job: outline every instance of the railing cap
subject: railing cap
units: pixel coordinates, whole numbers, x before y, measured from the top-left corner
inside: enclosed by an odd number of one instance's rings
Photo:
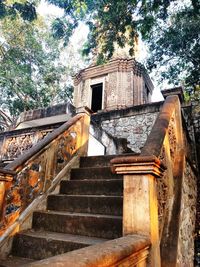
[[[133,174],[137,175],[142,174],[151,174],[157,177],[161,177],[163,174],[166,168],[160,160],[156,157],[152,155],[153,156],[145,155],[147,156],[141,155],[137,156],[128,156],[118,157],[111,160],[111,168],[114,173],[121,174]]]
[[[184,97],[183,90],[184,90],[182,86],[178,86],[180,87],[176,87],[167,89],[161,90],[161,92],[165,100],[168,96],[174,95],[177,95],[179,97],[180,103],[183,103],[184,101]]]

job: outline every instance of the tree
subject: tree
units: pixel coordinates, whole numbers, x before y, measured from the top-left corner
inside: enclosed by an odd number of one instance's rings
[[[157,22],[146,38],[149,44],[149,54],[148,65],[149,69],[155,68],[159,70],[164,66],[163,70],[160,71],[161,79],[167,79],[169,83],[176,84],[181,83],[191,91],[198,91],[197,89],[200,84],[200,17],[200,13],[195,9],[191,6],[184,7],[178,12],[173,12],[168,18],[165,23],[158,21]]]
[[[96,1],[86,0],[49,0],[49,2],[65,10],[65,14],[63,18],[56,19],[53,25],[53,32],[55,37],[64,39],[66,45],[69,38],[81,20],[89,25],[90,31],[87,42],[84,48],[84,53],[89,54],[90,52],[98,54],[98,62],[102,62],[112,57],[114,50],[114,44],[117,43],[120,47],[124,47],[127,43],[130,47],[129,54],[134,57],[135,40],[140,33],[142,37],[149,44],[150,48],[151,57],[148,65],[151,70],[153,67],[168,66],[166,70],[162,72],[162,77],[178,81],[183,78],[186,85],[192,85],[199,84],[199,30],[200,0],[194,0],[183,1],[177,0],[125,0],[118,1],[112,0],[100,0]]]
[[[14,19],[18,15],[25,20],[29,21],[33,21],[37,17],[35,5],[32,3],[28,1],[18,0],[13,0],[15,1],[9,0],[11,1],[0,0],[0,19],[7,17],[10,17]]]
[[[77,68],[77,60],[72,60],[74,51],[71,49],[65,48],[65,54],[70,56],[70,61],[64,64],[62,54],[64,51],[59,48],[60,44],[49,32],[49,28],[42,18],[38,18],[32,22],[24,21],[19,15],[14,19],[7,16],[0,21],[1,30],[0,51],[0,88],[1,92],[0,107],[0,111],[1,125],[6,128],[15,121],[17,117],[22,111],[42,107],[70,100],[72,96],[73,86],[72,88],[71,76]],[[6,114],[6,121],[4,115]]]
[[[59,67],[57,68],[53,63],[58,56],[56,49],[52,49],[53,41],[49,39],[45,32],[44,26],[37,22],[31,23],[27,23],[20,18],[13,20],[7,17],[1,23],[1,31],[3,39],[0,56],[1,57],[0,72],[0,86],[3,93],[3,97],[1,100],[1,104],[5,106],[6,105],[11,115],[13,115],[27,109],[34,108],[38,106],[45,106],[49,104],[51,99],[55,93],[53,91],[53,85],[55,86],[59,78]],[[51,48],[47,47],[51,41]]]

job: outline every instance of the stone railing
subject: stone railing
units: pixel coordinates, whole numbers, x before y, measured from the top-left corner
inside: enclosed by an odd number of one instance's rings
[[[11,134],[7,135],[4,133],[0,133],[3,138],[1,146],[0,156],[0,160],[3,161],[7,162],[12,161],[17,158],[23,154],[33,146],[35,145],[55,129],[51,128],[48,128],[50,129],[38,129],[34,131],[29,129],[28,130],[26,129],[22,131],[20,130],[15,130],[11,132]]]
[[[131,156],[119,157],[111,160],[113,172],[124,175],[124,190],[123,213],[123,234],[142,234],[150,237],[151,242],[150,259],[149,265],[152,266],[163,266],[176,266],[178,259],[178,248],[181,242],[180,236],[181,212],[181,206],[183,202],[182,192],[185,166],[186,166],[185,144],[184,142],[180,104],[177,96],[168,96],[159,114],[143,148],[139,156]],[[187,266],[188,262],[184,262]],[[187,254],[187,251],[182,252]],[[193,213],[195,214],[195,207]],[[193,234],[192,232],[187,234]]]
[[[25,265],[28,267],[40,267],[44,266],[55,267],[95,267],[110,267],[123,266],[132,267],[130,266],[139,267],[143,267],[147,266],[147,258],[149,253],[150,241],[149,239],[143,236],[135,235],[130,235],[128,236],[109,241],[70,252],[32,263]]]
[[[4,168],[0,170],[0,195],[1,233],[3,233],[8,226],[12,224],[20,215],[33,201],[38,196],[46,192],[52,185],[56,176],[72,158],[74,156],[78,154],[85,155],[87,151],[87,147],[89,132],[89,115],[81,113],[77,115],[49,134],[42,140],[26,152]]]
[[[0,161],[7,163],[14,160],[23,154],[29,149],[47,136],[47,135],[67,121],[75,115],[75,108],[69,103],[66,103],[46,108],[31,110],[21,113],[18,119],[18,124],[17,128],[13,130],[0,133]]]

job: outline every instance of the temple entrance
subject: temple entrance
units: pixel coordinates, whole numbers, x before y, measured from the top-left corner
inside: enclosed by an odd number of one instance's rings
[[[92,92],[91,111],[92,110],[93,112],[97,112],[98,110],[102,110],[102,101],[103,87],[103,83],[98,83],[100,84],[96,84],[91,86]]]

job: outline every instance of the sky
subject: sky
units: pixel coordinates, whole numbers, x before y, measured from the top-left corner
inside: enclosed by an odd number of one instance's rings
[[[38,13],[43,16],[51,16],[60,17],[65,13],[61,9],[53,5],[48,4],[43,0],[42,0],[37,9]],[[80,42],[85,42],[88,33],[88,29],[86,25],[82,24],[80,24],[78,28],[76,30],[71,40],[71,44],[72,42],[75,49],[77,51],[79,46],[80,48]],[[155,73],[150,77],[153,79],[153,83],[155,88],[153,92],[152,99],[153,103],[154,102],[163,100],[162,93],[161,95],[160,89],[165,89],[169,87],[170,86],[166,83],[161,86],[157,81],[156,78],[156,73]],[[140,39],[139,46],[140,48],[138,61],[143,62],[147,56],[148,52],[143,42]]]

